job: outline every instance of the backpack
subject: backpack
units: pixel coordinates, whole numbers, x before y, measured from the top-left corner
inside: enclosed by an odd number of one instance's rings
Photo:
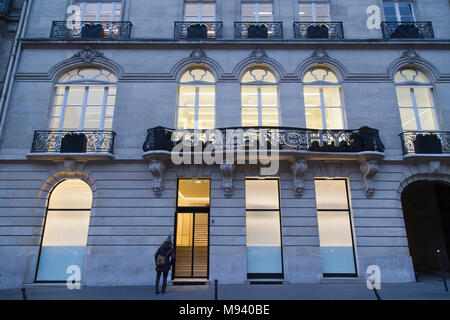
[[[169,255],[170,255],[170,251],[169,251],[167,256],[165,255],[159,254],[156,259],[156,265],[157,267],[161,267],[165,265]]]

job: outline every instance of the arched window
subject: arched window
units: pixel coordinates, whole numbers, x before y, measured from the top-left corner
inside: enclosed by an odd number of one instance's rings
[[[200,67],[195,67],[184,72],[180,78],[178,90],[178,101],[177,124],[177,129],[212,129],[215,125],[215,79],[213,75],[208,69]]]
[[[87,239],[92,201],[92,193],[90,187],[83,181],[79,179],[68,179],[57,185],[51,193],[48,203],[43,236],[40,250],[38,270],[36,276],[36,281],[66,281],[69,275],[66,273],[68,266],[77,266],[81,272],[83,268],[84,253]]]
[[[323,67],[316,67],[308,71],[305,75],[303,79],[304,84],[303,88],[305,108],[306,124],[307,128],[316,129],[344,129],[345,125],[342,94],[342,89],[337,76],[334,72],[327,68]]]
[[[433,88],[431,83],[424,73],[414,69],[408,68],[400,70],[396,74],[394,80],[396,84],[396,90],[403,130],[429,130],[431,131],[438,130],[439,125],[438,124],[433,93]]]
[[[52,110],[49,124],[49,128],[55,130],[84,130],[82,129],[108,130],[112,129],[112,126],[116,95],[116,87],[117,77],[112,73],[104,69],[91,67],[87,68],[78,68],[65,73],[59,79],[55,86],[55,91]]]
[[[277,80],[275,74],[268,69],[263,67],[253,67],[246,71],[242,77],[241,82],[242,127],[255,126],[279,126],[279,109],[278,86]]]

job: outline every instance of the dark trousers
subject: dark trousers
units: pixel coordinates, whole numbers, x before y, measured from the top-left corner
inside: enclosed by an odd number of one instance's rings
[[[155,290],[158,292],[159,290],[159,284],[161,276],[162,272],[163,273],[163,277],[162,290],[163,294],[165,292],[167,284],[168,271],[166,272],[157,271],[156,280]]]

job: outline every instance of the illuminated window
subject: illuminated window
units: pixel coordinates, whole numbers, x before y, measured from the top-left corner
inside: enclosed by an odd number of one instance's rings
[[[104,69],[96,68],[78,68],[70,71],[61,76],[58,82],[55,86],[55,93],[53,101],[53,106],[49,124],[49,128],[55,130],[73,130],[94,129],[99,130],[108,129],[112,129],[116,95],[116,85],[117,79],[114,74]]]
[[[306,73],[303,79],[303,88],[305,108],[306,124],[307,128],[314,129],[345,129],[343,106],[341,91],[341,86],[335,73],[333,73],[330,69],[322,67],[318,67],[310,70]]]
[[[396,90],[403,130],[428,130],[433,131],[438,130],[438,124],[435,107],[434,99],[433,88],[428,78],[420,71],[413,69],[403,69],[396,73],[394,80],[396,84]]]
[[[190,69],[184,72],[180,80],[178,91],[178,104],[177,127],[179,129],[212,129],[215,125],[215,79],[213,75],[209,70],[197,66],[196,68]]]
[[[205,21],[216,21],[216,6],[215,1],[209,0],[185,0],[184,9],[184,21],[196,21],[200,22]]]
[[[81,15],[81,21],[89,21],[96,22],[121,21],[121,12],[122,6],[121,2],[117,1],[111,2],[101,2],[81,1],[76,3],[80,9]]]
[[[300,21],[309,22],[330,22],[330,12],[329,3],[322,1],[318,2],[304,1],[299,1],[299,13]]]
[[[50,196],[48,204],[43,237],[40,251],[38,271],[36,277],[36,281],[66,281],[68,276],[66,272],[67,268],[72,265],[78,266],[82,270],[89,226],[91,206],[92,202],[92,193],[90,188],[84,181],[77,179],[70,179],[62,182],[55,187]]]
[[[326,276],[341,275],[356,276],[356,266],[354,251],[349,201],[347,191],[347,182],[343,179],[336,179],[332,180],[324,179],[315,179],[315,187],[318,221],[320,244],[320,250],[322,262],[323,274]]]
[[[272,1],[268,1],[260,0],[262,1],[248,0],[242,0],[241,7],[242,21],[270,22],[273,21],[273,6]]]
[[[242,127],[257,126],[279,126],[279,108],[278,87],[277,80],[273,72],[264,67],[255,67],[246,71],[243,76],[241,82]]]

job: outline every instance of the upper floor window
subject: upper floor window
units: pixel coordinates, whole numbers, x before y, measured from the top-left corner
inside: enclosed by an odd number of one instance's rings
[[[269,22],[273,21],[273,4],[271,0],[241,0],[241,10],[242,20],[244,21]]]
[[[385,1],[383,4],[385,19],[388,22],[411,22],[415,21],[414,15],[413,4],[409,1]]]
[[[121,21],[121,15],[122,3],[118,1],[103,2],[82,1],[78,1],[77,4],[81,11],[81,21],[86,22],[90,21],[94,22],[105,21]]]
[[[275,74],[266,68],[260,67],[255,67],[246,71],[243,76],[241,82],[242,120],[242,127],[255,126],[279,126],[279,112],[278,83]]]
[[[178,98],[177,129],[212,129],[215,125],[215,79],[212,73],[208,69],[201,67],[195,67],[184,72],[179,81]]]
[[[215,0],[185,0],[184,7],[184,21],[196,21],[200,22],[207,21],[216,21],[216,5]]]
[[[299,0],[299,13],[300,21],[311,22],[330,22],[330,9],[328,1],[305,1]]]
[[[81,130],[85,129],[108,130],[112,129],[112,125],[115,105],[117,77],[109,71],[104,69],[92,68],[79,68],[70,71],[61,76],[55,86],[55,93],[53,101],[53,105],[49,124],[49,128],[55,130]]]
[[[438,130],[438,123],[437,118],[432,84],[425,74],[420,71],[411,68],[407,68],[397,72],[394,79],[396,86],[396,90],[403,130],[428,130],[433,131]]]
[[[344,122],[344,117],[343,104],[341,92],[341,87],[337,75],[329,69],[324,67],[317,67],[308,71],[303,78],[304,88],[303,86],[305,108],[306,124],[307,128],[316,129],[342,129],[345,127]]]

